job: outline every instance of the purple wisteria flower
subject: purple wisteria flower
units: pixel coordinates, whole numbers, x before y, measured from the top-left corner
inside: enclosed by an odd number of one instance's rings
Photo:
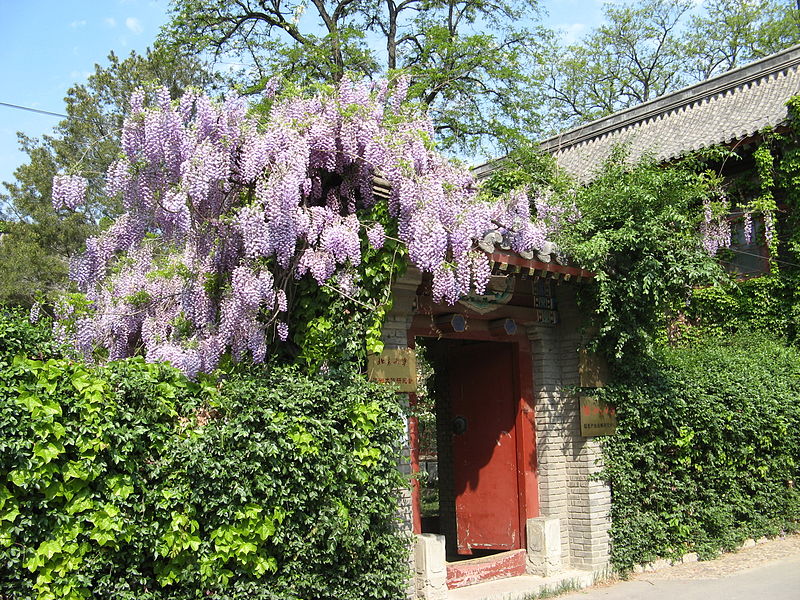
[[[704,202],[703,219],[700,224],[700,234],[703,247],[708,254],[714,256],[720,248],[725,248],[730,247],[732,234],[730,221],[727,219],[727,215],[718,216],[714,216],[711,201],[707,198]]]
[[[551,222],[561,220],[565,212],[545,195],[535,200],[539,216],[532,221],[527,190],[493,203],[479,197],[472,172],[431,150],[434,128],[426,113],[404,104],[409,81],[401,76],[394,84],[345,81],[330,93],[313,97],[275,98],[267,114],[257,121],[241,98],[231,97],[219,102],[192,90],[173,103],[165,88],[157,92],[151,105],[140,90],[132,96],[122,131],[122,156],[108,168],[104,189],[108,195],[121,198],[125,212],[109,228],[87,241],[86,252],[71,264],[70,273],[90,303],[87,314],[77,321],[72,342],[88,356],[101,347],[113,358],[126,356],[141,346],[148,360],[165,360],[192,376],[215,369],[226,351],[236,359],[267,360],[272,326],[278,339],[287,340],[290,309],[286,287],[302,276],[354,296],[364,243],[376,249],[385,245],[385,224],[358,221],[380,201],[396,224],[398,240],[407,247],[409,262],[432,276],[434,299],[452,303],[471,291],[484,292],[490,275],[488,258],[476,245],[485,233],[503,222],[517,251],[535,248],[548,237]],[[86,179],[62,174],[54,179],[53,200],[57,208],[78,206],[86,190]],[[373,188],[376,175],[389,182],[389,200],[376,200]],[[67,335],[64,320],[57,320],[58,335]]]
[[[764,216],[764,229],[765,239],[768,246],[772,246],[775,231],[774,220],[773,216],[771,212],[765,212],[763,216]]]
[[[367,237],[370,246],[375,249],[381,249],[383,246],[386,238],[384,227],[379,223],[375,223],[367,229]]]
[[[87,188],[87,180],[81,176],[73,175],[57,175],[53,177],[52,200],[53,207],[57,210],[64,208],[73,210],[84,204]]]
[[[744,216],[743,233],[744,237],[744,241],[746,245],[750,245],[752,243],[753,239],[754,230],[753,226],[752,215],[750,212],[745,212]]]

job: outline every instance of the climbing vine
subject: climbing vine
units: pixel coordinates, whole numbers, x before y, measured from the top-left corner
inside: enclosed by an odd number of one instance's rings
[[[173,103],[164,89],[148,105],[142,92],[135,93],[122,132],[122,155],[106,172],[105,193],[121,199],[126,211],[98,237],[87,240],[87,252],[72,265],[71,275],[88,301],[80,312],[71,304],[59,307],[60,334],[87,357],[116,359],[143,352],[149,361],[168,361],[192,377],[215,369],[224,354],[264,362],[279,341],[288,341],[298,316],[293,311],[310,282],[369,310],[376,318],[364,322],[372,347],[378,346],[374,333],[387,304],[386,286],[391,277],[397,254],[431,276],[434,300],[452,303],[471,290],[483,292],[490,274],[488,257],[476,245],[486,232],[500,227],[513,250],[530,252],[541,246],[560,211],[547,207],[548,197],[537,198],[543,215],[532,220],[525,190],[489,200],[478,196],[475,182],[467,167],[445,159],[432,148],[432,122],[418,107],[404,103],[408,82],[402,78],[395,82],[360,83],[348,80],[308,97],[298,94],[272,97],[262,113],[249,113],[243,99],[232,97],[221,103],[192,91]],[[54,179],[53,204],[67,211],[79,206],[87,184],[78,174],[65,174]],[[326,317],[311,310],[297,329],[300,343],[310,352],[317,332],[325,335]],[[376,177],[384,179],[385,197],[374,195]],[[375,254],[387,243],[387,228],[393,243],[388,254]],[[378,261],[366,266],[365,255]]]
[[[800,339],[800,296],[797,292],[800,273],[800,125],[798,114],[800,95],[788,100],[788,118],[786,127],[761,131],[759,144],[752,152],[753,167],[730,176],[725,184],[730,194],[739,203],[736,209],[748,225],[757,214],[763,218],[763,230],[751,229],[753,241],[768,248],[770,272],[754,279],[745,278],[722,286],[697,288],[694,292],[691,303],[683,312],[691,326],[680,335],[696,340],[706,335],[729,334],[739,331],[763,331],[795,343]],[[746,156],[741,152],[721,149],[703,163],[706,168],[711,164],[722,165],[729,157],[740,161]],[[744,242],[751,241],[745,235]]]
[[[771,258],[777,258],[778,250],[778,240],[775,230],[775,217],[777,210],[774,194],[775,183],[774,172],[775,159],[772,152],[771,146],[773,142],[773,138],[767,130],[762,137],[762,142],[753,153],[759,184],[759,192],[748,208],[752,211],[761,214],[764,220],[764,236]]]

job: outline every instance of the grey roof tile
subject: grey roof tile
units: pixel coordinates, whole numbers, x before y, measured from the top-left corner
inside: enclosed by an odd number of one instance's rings
[[[618,144],[628,145],[631,162],[649,154],[662,161],[676,158],[689,152],[719,144],[735,142],[749,137],[766,128],[781,125],[787,118],[786,100],[800,92],[800,45],[788,49],[727,73],[557,135],[541,142],[542,149],[552,153],[562,167],[582,181],[589,181]],[[490,164],[477,170],[491,170]]]

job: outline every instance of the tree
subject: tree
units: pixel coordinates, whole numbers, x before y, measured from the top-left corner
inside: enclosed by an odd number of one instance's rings
[[[554,49],[546,81],[551,103],[551,118],[562,127],[593,120],[626,107],[645,102],[677,87],[685,81],[682,68],[684,48],[681,43],[679,27],[682,19],[693,4],[688,0],[647,0],[640,4],[619,6],[611,4],[606,5],[605,15],[608,22],[597,29],[583,43]]]
[[[123,154],[108,168],[106,193],[126,198],[126,210],[99,236],[90,240],[73,273],[88,303],[72,312],[65,308],[60,324],[75,326],[73,343],[84,355],[122,358],[142,350],[150,361],[167,360],[190,376],[214,370],[227,352],[236,360],[266,361],[280,341],[286,341],[298,316],[294,310],[302,298],[328,288],[353,302],[348,308],[379,321],[388,301],[392,270],[380,268],[380,253],[390,241],[389,262],[406,260],[431,276],[433,300],[454,303],[469,291],[484,292],[490,276],[489,258],[478,246],[486,231],[502,225],[510,248],[525,253],[542,247],[552,222],[565,212],[548,205],[535,222],[531,219],[527,194],[518,192],[490,202],[479,196],[469,169],[445,159],[428,145],[431,122],[416,104],[403,104],[402,87],[343,80],[338,86],[311,96],[278,95],[262,115],[250,113],[241,97],[215,103],[205,96],[189,92],[172,104],[166,91],[158,92],[153,106],[146,106],[141,92],[134,97],[123,130]],[[68,206],[77,206],[81,190],[74,179],[59,178],[54,195]],[[391,192],[383,199],[373,193],[376,172],[386,178]],[[378,279],[377,293],[361,295],[363,287],[374,288]],[[364,334],[354,330],[349,336],[362,342]]]
[[[540,28],[533,30],[538,16],[536,0],[313,0],[310,5],[261,0],[174,0],[172,20],[163,37],[177,47],[212,52],[219,61],[228,55],[245,62],[252,75],[245,80],[257,85],[251,89],[262,89],[271,78],[277,75],[302,84],[340,81],[349,73],[366,78],[395,74],[400,69],[411,78],[411,97],[430,107],[437,136],[446,149],[473,151],[513,137],[514,132],[527,137],[539,131],[534,67],[547,34]],[[308,5],[314,17],[302,13]]]
[[[785,0],[706,0],[698,9],[691,0],[647,0],[644,4],[607,5],[605,10],[606,22],[580,43],[564,47],[558,45],[551,47],[545,81],[549,101],[548,118],[555,129],[587,122],[644,102],[688,84],[706,79],[783,49],[800,41],[800,8]]]
[[[708,78],[783,49],[800,41],[800,5],[793,7],[785,0],[707,0],[704,5],[705,13],[693,16],[688,26],[685,46],[687,50],[687,70],[694,79],[699,80]]]
[[[128,96],[138,86],[153,87],[153,82],[163,82],[175,97],[188,86],[208,86],[213,79],[201,62],[178,57],[164,48],[156,48],[143,56],[133,53],[124,60],[111,52],[107,68],[97,65],[86,83],[70,87],[65,98],[68,118],[60,122],[52,135],[46,135],[40,140],[20,134],[20,145],[28,155],[28,162],[15,170],[15,182],[4,182],[5,193],[0,194],[5,231],[0,246],[0,303],[32,304],[35,294],[65,287],[70,260],[84,249],[86,238],[95,233],[104,221],[119,214],[122,208],[118,200],[103,194],[103,173],[119,152],[121,127]],[[87,201],[79,211],[55,210],[51,201],[53,176],[60,172],[72,172],[77,170],[88,175]]]

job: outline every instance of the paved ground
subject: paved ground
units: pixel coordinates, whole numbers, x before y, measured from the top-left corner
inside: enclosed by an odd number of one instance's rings
[[[607,582],[582,591],[558,596],[558,600],[791,600],[800,600],[800,534],[769,541],[722,556],[717,560],[682,564],[652,572],[641,573],[626,581]]]

